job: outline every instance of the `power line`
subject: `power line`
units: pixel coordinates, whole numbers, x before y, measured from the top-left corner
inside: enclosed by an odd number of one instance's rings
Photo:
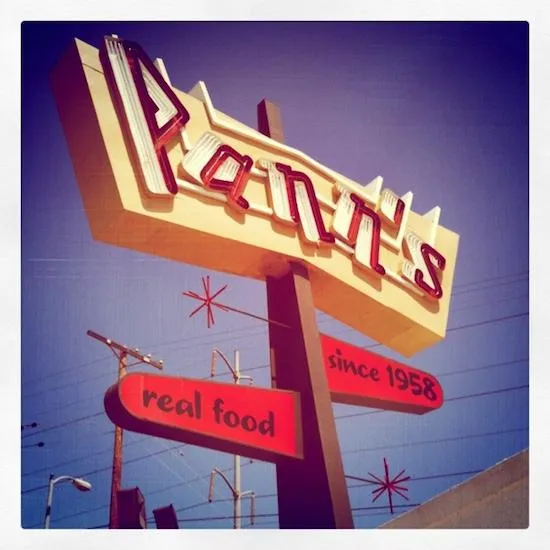
[[[475,470],[463,471],[417,477],[410,478],[410,481],[418,481],[452,477],[463,475],[468,475],[480,473],[485,470],[480,469]],[[198,502],[187,506],[176,509],[175,512],[182,512],[197,508],[201,506],[211,504],[208,502]],[[369,482],[361,477],[350,475],[345,475],[346,478],[356,480],[364,481],[365,483],[349,486],[348,489],[365,487],[365,484]],[[269,493],[267,494],[260,494],[256,495],[256,499],[264,499],[277,497],[277,493]],[[233,500],[232,498],[219,499],[218,502],[229,502]],[[151,522],[155,518],[150,518]]]
[[[24,439],[50,431],[64,427],[86,420],[104,415],[104,412],[99,412],[65,422],[57,425],[42,429],[32,433],[22,436],[22,439]]]
[[[508,388],[493,390],[449,398],[444,401],[451,402],[465,399],[481,397],[503,393],[523,389],[529,388],[529,385],[521,385]],[[336,420],[344,419],[354,417],[391,412],[386,410],[376,410],[372,411],[369,411],[357,413],[352,413],[335,417]],[[64,424],[44,429],[39,432],[40,433],[62,427],[91,418],[103,415],[103,412],[101,412],[64,423]],[[21,492],[24,494],[46,487],[46,485]],[[34,474],[42,470],[26,473],[23,477]],[[104,471],[109,469],[109,465],[108,467],[96,471]],[[487,435],[492,435],[499,432],[492,432]],[[454,440],[457,438],[447,438],[447,440]],[[155,455],[146,455],[144,458]],[[409,445],[419,444],[413,442]],[[354,451],[344,451],[344,453],[352,452]],[[431,441],[432,442],[443,441],[441,440]],[[100,454],[107,452],[102,450]],[[89,473],[81,475],[91,475]],[[467,437],[476,437],[475,435]],[[386,449],[391,447],[382,447]],[[68,462],[74,462],[74,460]],[[95,471],[91,473],[97,473]],[[132,460],[127,462],[132,462]]]
[[[409,481],[420,481],[445,478],[454,477],[462,475],[473,475],[485,471],[481,469],[464,471],[452,472],[414,477]],[[107,504],[102,506],[68,515],[58,518],[53,521],[58,522],[67,519],[94,512],[107,508]],[[147,496],[160,492],[173,489],[178,485],[188,484],[209,477],[209,474],[184,482],[172,485],[162,489],[149,492]],[[176,513],[185,511],[209,504],[210,503],[206,502],[199,502],[183,507],[176,509]],[[277,497],[277,493],[256,495],[257,499]],[[351,510],[360,510],[386,508],[384,506],[378,507],[354,508]],[[348,487],[349,489],[362,487],[366,484],[354,485]],[[363,480],[356,476],[346,475],[346,478]],[[218,502],[228,502],[233,499],[222,499]],[[232,471],[232,468],[225,468],[224,472]],[[477,437],[489,434],[476,434]],[[228,516],[224,519],[230,519],[234,516]],[[143,457],[133,460],[136,461],[147,457]],[[175,449],[173,446],[169,451]],[[242,466],[249,466],[249,463]],[[89,473],[81,475],[91,475]],[[159,452],[153,454],[162,454]],[[424,442],[416,442],[419,444]]]
[[[178,339],[158,343],[149,344],[145,344],[145,347],[152,348],[183,342],[192,342],[201,339],[207,339],[211,337],[217,337],[222,334],[246,332],[245,336],[250,336],[250,330],[255,331],[256,327],[245,327],[237,329],[232,329],[209,335],[191,337]],[[25,384],[28,385],[43,381],[47,379],[80,369],[108,359],[112,356],[105,356],[71,368],[57,371],[29,381],[25,381]],[[460,295],[475,291],[476,289],[461,291],[462,288],[476,284],[509,278],[528,275],[529,271],[494,277],[461,285],[456,285],[453,291],[453,295]],[[510,281],[493,286],[500,286],[503,284],[511,284],[519,281]],[[200,346],[209,344],[211,342],[202,342]],[[259,332],[265,331],[266,327],[262,327]]]
[[[529,294],[522,293],[524,294],[505,297],[497,300],[494,299],[492,300],[481,302],[477,301],[475,304],[469,304],[462,307],[452,307],[452,312],[464,311],[486,306],[493,305],[497,303],[509,302],[512,300],[523,298],[528,298]]]
[[[231,329],[212,334],[200,336],[196,336],[155,343],[142,346],[153,349],[157,347],[184,342],[193,342],[199,339],[215,338],[222,334],[246,332],[243,336],[249,335],[251,330],[255,331],[254,334],[268,330],[264,327],[250,326],[252,327],[244,327],[236,329]],[[70,368],[57,371],[29,381],[25,381],[26,385],[34,384],[56,376],[60,376],[67,373],[83,368],[87,367],[98,362],[104,361],[108,359],[112,359],[112,355],[107,355],[105,356]],[[215,342],[202,342],[198,346],[208,345]],[[226,341],[232,338],[230,338],[221,340],[222,341]]]
[[[170,486],[147,492],[147,498],[151,495],[166,491],[183,485],[187,485],[210,477],[210,473],[184,482],[175,483]],[[66,519],[68,519],[82,515],[99,511],[108,508],[108,504],[94,508],[59,517],[52,520],[52,523],[56,523]],[[246,463],[241,466],[243,468],[249,466],[251,463]],[[227,472],[232,470],[232,467],[221,470]],[[28,527],[31,528],[39,526],[41,524],[35,524]],[[173,450],[177,447],[173,447],[166,450]],[[150,454],[142,458],[146,458],[153,455]]]
[[[185,444],[179,444],[179,445],[148,454],[146,455],[131,459],[125,461],[125,465],[141,461],[141,460],[165,453],[172,450],[185,446]],[[81,477],[90,476],[94,474],[109,470],[111,469],[111,465],[106,467],[100,468],[80,474]],[[26,494],[34,492],[48,487],[48,484],[36,487],[22,491],[21,494]]]
[[[488,324],[504,321],[529,315],[529,312],[521,312],[523,313],[509,315],[493,319],[462,325],[457,327],[453,327],[447,330],[447,332],[452,332],[468,328],[471,328]]]
[[[361,517],[387,516],[392,515],[390,510],[382,511],[364,511],[362,512],[358,509],[353,509],[360,511],[354,513],[354,518]],[[255,522],[254,527],[261,527],[271,525],[278,525],[278,520],[273,520],[269,521],[263,521]],[[411,504],[413,505],[400,505],[403,507],[414,507],[419,505]],[[104,526],[99,526],[96,528],[100,528]]]
[[[200,517],[179,519],[177,523],[184,523],[198,521],[198,522],[207,521],[219,521],[233,518],[233,516],[204,516]],[[380,505],[382,506],[362,507],[351,508],[352,511],[377,510],[382,510],[388,508],[387,506]],[[395,508],[405,509],[419,506],[422,503],[412,503],[410,504],[399,504],[392,506]],[[273,517],[278,517],[278,513],[266,513],[262,514],[256,514],[256,517],[262,517],[266,518]],[[107,524],[102,524],[102,525],[90,527],[87,529],[95,529],[104,528],[108,526]],[[248,516],[241,515],[241,519],[247,519]],[[378,513],[372,515],[379,515]]]
[[[503,362],[497,363],[481,366],[469,368],[465,368],[454,371],[447,372],[436,374],[440,378],[447,376],[455,375],[464,373],[475,372],[483,370],[487,370],[492,368],[496,368],[502,366],[507,366],[512,364],[521,363],[529,361],[528,357],[523,359],[520,359]]]
[[[74,386],[75,382],[71,381],[55,387],[36,391],[27,394],[23,394],[23,398],[28,398],[33,397],[36,395],[42,395],[47,392],[62,389],[69,387]],[[103,378],[108,376],[112,376],[112,372],[106,372],[93,377],[84,379],[78,382],[82,384]],[[204,342],[194,346],[197,347],[208,346],[227,341],[233,340],[235,339],[230,337],[210,342]],[[249,331],[245,336],[261,334],[259,332],[253,332]],[[181,348],[175,348],[167,353],[171,353],[188,346],[184,346]],[[71,372],[83,366],[72,368],[64,372]],[[83,365],[88,366],[92,363],[87,363]],[[112,355],[105,357],[112,359]],[[95,360],[94,362],[104,361],[102,360]],[[154,346],[150,346],[151,349],[154,349]],[[243,349],[249,349],[248,347]],[[27,382],[25,382],[26,386]]]
[[[488,282],[496,280],[500,280],[510,278],[521,277],[530,274],[529,270],[524,271],[511,274],[497,276],[484,279],[480,279],[475,281],[471,281],[470,283],[462,283],[454,288],[463,288],[469,286]]]
[[[480,397],[497,394],[517,390],[530,388],[528,384],[517,386],[514,387],[495,390],[487,391],[469,395],[451,398],[446,399],[445,402],[450,402],[457,401],[463,399]]]
[[[466,399],[479,397],[497,394],[512,391],[529,388],[529,385],[521,385],[517,386],[473,394],[472,394],[445,399],[445,403]],[[340,419],[377,414],[387,413],[395,411],[381,410],[376,410],[359,413],[353,413],[339,416],[335,417],[336,420]]]
[[[508,279],[512,278],[513,280],[493,285],[493,287],[497,286],[497,287],[509,284],[514,284],[519,282],[523,282],[524,277],[529,275],[529,271],[526,271],[517,273],[483,279],[475,282],[465,283],[458,285],[454,285],[453,288],[452,296],[468,294],[468,293],[489,288],[493,288],[491,286],[478,289],[476,288],[469,289],[467,288],[473,285],[487,283],[493,281],[499,281],[503,279]],[[322,316],[328,316],[328,314],[321,312]]]
[[[447,402],[463,399],[491,395],[519,389],[529,388],[527,385],[510,388],[506,388],[498,390],[494,390],[490,391],[447,399]],[[24,437],[35,435],[63,427],[88,419],[102,415],[102,412],[76,419],[54,426],[40,430],[31,434],[25,435]],[[462,329],[480,325],[528,315],[528,313],[521,313],[500,318],[462,326],[449,329],[449,331]],[[266,365],[260,365],[258,366],[243,370],[251,370],[268,367]],[[477,367],[468,370],[479,370],[483,368],[490,368],[493,366],[485,366],[483,367]],[[441,376],[459,373],[458,370],[454,373],[446,373]],[[338,418],[343,418],[349,416],[361,416],[361,414],[356,415],[348,415]],[[373,411],[376,412],[387,412],[385,411]],[[105,469],[100,469],[98,471],[102,471]],[[82,475],[91,475],[89,473]],[[371,413],[362,413],[365,414],[373,414]],[[142,457],[139,459],[146,458],[147,457]],[[155,453],[152,455],[160,453]]]
[[[109,448],[101,451],[97,451],[93,453],[88,453],[87,455],[74,459],[36,470],[30,472],[22,473],[21,477],[36,476],[37,473],[45,472],[50,471],[55,471],[58,469],[70,464],[91,458],[95,456],[112,452],[112,449]],[[125,448],[126,448],[139,443],[143,443],[139,439],[128,443],[126,441],[124,444]],[[115,432],[112,430],[109,432],[105,432],[105,434],[112,434]]]
[[[464,372],[468,372],[492,368],[499,366],[516,363],[527,359],[520,359],[511,361],[476,367],[469,369],[463,369],[447,373],[437,374],[440,377],[458,374]],[[22,437],[25,438],[62,427],[91,418],[103,415],[103,412],[100,412],[58,425],[43,429],[29,434]],[[463,399],[476,397],[520,389],[528,387],[528,385],[505,389],[495,390],[478,394],[474,394],[452,398],[448,398],[444,401],[449,402]],[[337,419],[381,413],[391,411],[379,410],[356,413],[348,415],[342,415],[335,418]],[[243,369],[243,372],[267,367],[269,365],[260,365],[247,369]],[[209,377],[204,377],[200,380],[207,379]]]
[[[470,439],[515,433],[529,430],[529,427],[505,430],[479,433],[480,434],[468,434],[460,436],[427,440],[407,442],[408,443],[387,445],[358,449],[343,450],[341,455],[348,454],[352,454],[360,452],[366,452],[384,450],[422,445],[432,444]],[[105,450],[100,451],[81,457],[22,474],[22,477],[33,476],[39,473],[57,469],[81,460],[110,452],[110,448]],[[139,439],[125,444],[125,448],[143,442]],[[163,489],[170,490],[173,486]],[[209,475],[204,476],[205,480]],[[263,498],[257,495],[256,498]],[[109,466],[104,469],[107,470]]]
[[[530,430],[527,426],[526,428],[520,428],[482,433],[478,434],[473,434],[428,440],[408,442],[401,444],[396,444],[365,448],[357,449],[353,449],[342,451],[342,454],[352,454],[362,452],[366,452],[384,450],[407,447],[455,441],[460,441],[468,439],[472,439],[482,437],[488,437],[496,435],[502,435]]]
[[[454,332],[456,331],[494,323],[521,317],[529,315],[529,311],[517,314],[509,315],[501,317],[495,319],[491,319],[459,326],[448,329],[446,333]],[[74,385],[74,381],[59,387],[44,390],[28,395],[22,397],[27,398],[40,394],[42,395],[47,392],[65,388]],[[378,343],[362,347],[365,349],[371,349],[383,346],[383,344]],[[258,368],[262,368],[264,366],[260,366],[247,369],[243,369],[243,372]],[[91,379],[94,380],[108,375],[107,374]],[[86,382],[86,380],[81,382],[82,383]],[[265,365],[267,368],[269,365]]]
[[[523,282],[529,282],[524,280],[524,278],[518,278],[520,279],[509,281],[505,281],[493,284],[486,286],[479,287],[471,289],[459,289],[453,292],[454,296],[467,294],[468,293],[479,292],[485,290],[492,290],[492,289],[511,284],[515,284]]]
[[[84,400],[80,399],[67,403],[64,403],[64,407],[67,408],[70,406],[78,404],[91,399],[103,398],[104,391],[92,395]],[[242,372],[249,372],[269,367],[268,363],[253,367],[242,369]],[[40,411],[34,411],[36,416],[42,415],[52,411],[58,411],[60,407],[56,406],[51,408]],[[105,377],[108,374],[103,374],[98,377],[79,382],[83,384],[86,382]],[[196,378],[196,380],[210,380],[212,376],[206,376],[204,377]],[[214,377],[226,376],[226,373],[220,373],[213,376]],[[71,382],[61,388],[74,386],[74,382]],[[169,373],[173,375],[179,371],[188,367],[185,366],[175,372]],[[59,386],[53,389],[61,389]],[[39,392],[42,394],[45,392]]]
[[[460,476],[461,475],[475,475],[481,473],[486,470],[480,469],[429,475],[425,476],[411,477],[410,481],[420,481]],[[235,516],[215,516],[205,517],[185,518],[178,520],[178,523],[197,521],[202,521],[231,519]],[[377,506],[353,507],[351,511],[383,510],[388,508],[384,504]],[[352,488],[364,487],[367,481],[357,476],[349,475],[344,476],[350,479],[365,481],[365,483],[351,487]],[[421,503],[394,505],[394,508],[410,508],[420,506]],[[208,503],[198,503],[186,507],[178,509],[175,512],[180,512],[200,506]],[[278,513],[268,513],[266,514],[256,514],[256,517],[277,517]],[[257,498],[269,498],[276,497],[277,493],[269,494],[257,495]],[[229,501],[232,499],[224,499],[221,501]],[[242,519],[248,516],[241,516]]]
[[[442,377],[483,370],[494,368],[501,366],[505,366],[526,361],[529,361],[529,358],[522,358],[524,359],[519,359],[482,366],[470,368],[465,368],[450,372],[437,374],[438,377]],[[268,368],[269,364],[263,364],[252,367],[242,369],[242,372],[249,372],[261,369]],[[58,406],[54,408],[36,412],[36,415],[44,414],[53,410],[58,410]],[[84,400],[78,399],[65,405],[65,407],[80,403]],[[91,396],[86,400],[97,398],[103,396],[103,392]],[[202,377],[198,380],[207,380],[212,377]],[[214,377],[222,376],[226,373],[221,373],[219,374],[215,374]],[[113,433],[111,431],[104,433]]]
[[[529,312],[524,312],[522,313],[509,315],[493,319],[472,323],[451,328],[446,331],[447,333],[469,328],[485,325],[512,319],[522,317],[529,315]],[[363,349],[371,349],[377,347],[383,346],[383,344],[378,343],[372,345],[364,346]]]
[[[450,398],[445,399],[446,403],[465,399],[474,398],[498,394],[523,389],[529,388],[528,384],[522,385],[483,392]],[[43,429],[36,433],[41,433],[67,426],[68,425],[92,418],[101,416],[105,413],[100,412],[73,420],[59,425]],[[336,420],[354,417],[392,412],[394,411],[380,410],[377,410],[358,413],[352,413],[335,417]],[[456,373],[446,373],[449,374],[457,374]],[[28,434],[32,436],[36,434]]]

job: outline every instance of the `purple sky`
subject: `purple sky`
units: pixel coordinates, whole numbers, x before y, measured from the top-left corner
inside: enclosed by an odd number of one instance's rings
[[[441,410],[422,416],[388,412],[336,420],[346,474],[361,476],[382,471],[385,456],[393,469],[422,479],[409,482],[410,505],[419,503],[528,446],[529,260],[528,24],[524,23],[112,23],[105,24],[23,24],[22,41],[22,422],[40,422],[36,437],[25,431],[24,446],[44,440],[44,448],[25,447],[22,452],[22,526],[41,527],[49,472],[86,476],[94,485],[94,492],[84,495],[59,487],[51,527],[76,528],[107,524],[112,425],[103,413],[102,395],[114,378],[115,361],[104,346],[86,336],[88,328],[163,359],[167,373],[206,378],[213,345],[230,354],[235,347],[258,385],[268,385],[266,326],[233,314],[218,315],[214,329],[207,330],[203,319],[187,319],[193,305],[180,296],[183,290],[198,290],[202,270],[92,241],[48,80],[48,75],[75,36],[97,47],[110,32],[139,43],[152,58],[162,57],[175,87],[187,91],[200,79],[206,83],[215,107],[254,128],[257,104],[264,96],[281,107],[286,143],[363,185],[381,174],[387,187],[400,194],[414,191],[413,211],[423,213],[438,204],[442,209],[441,224],[461,235],[447,339],[405,362],[439,376],[448,400]],[[138,485],[145,494],[149,517],[154,508],[173,503],[185,528],[228,528],[232,525],[230,500],[206,504],[208,474],[214,466],[231,467],[231,456],[127,433],[123,485]],[[276,528],[275,468],[257,461],[243,468],[243,487],[263,496],[257,501],[258,527]],[[214,286],[229,285],[226,302],[261,315],[265,313],[265,292],[262,283],[213,273]],[[372,528],[390,519],[388,511],[371,509],[370,487],[349,481],[356,528]],[[361,346],[374,343],[319,313],[320,330]],[[336,418],[369,409],[335,405]],[[376,351],[398,359],[398,355],[381,347]],[[230,498],[219,485],[218,500]]]

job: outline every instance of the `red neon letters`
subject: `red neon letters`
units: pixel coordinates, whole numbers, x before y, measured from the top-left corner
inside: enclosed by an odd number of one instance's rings
[[[321,213],[319,204],[316,197],[311,180],[308,176],[301,172],[294,171],[290,166],[280,163],[276,163],[276,168],[284,175],[290,208],[290,214],[295,223],[301,223],[303,228],[307,222],[301,219],[308,216],[308,209],[313,217],[317,231],[318,239],[322,242],[332,244],[335,240],[334,235],[326,230]],[[308,199],[304,201],[298,199],[299,187],[301,183]]]
[[[444,269],[446,261],[444,257],[436,250],[425,242],[420,246],[420,250],[433,286],[428,285],[425,280],[422,270],[416,268],[415,275],[415,283],[431,297],[435,299],[439,299],[442,297],[443,293],[440,281],[434,265],[431,260],[434,259],[437,265],[437,268],[441,271]]]
[[[134,154],[138,159],[138,163],[142,168],[142,176],[149,191],[158,194],[163,194],[155,181],[155,175],[143,169],[146,155],[152,153],[156,155],[157,166],[163,177],[165,186],[171,194],[176,194],[178,190],[166,151],[166,145],[185,125],[190,117],[188,112],[146,54],[138,44],[107,36],[104,47],[100,50],[100,59],[104,68],[108,83],[119,117],[124,123],[126,134],[134,145]],[[133,89],[128,83],[128,77],[132,79],[137,93],[138,102],[132,101]],[[149,135],[143,135],[143,119],[145,119]],[[140,135],[146,142],[138,145]],[[112,61],[113,57],[121,62]],[[120,57],[114,57],[116,51]]]
[[[370,252],[369,259],[371,268],[380,275],[385,275],[385,268],[379,262],[380,240],[381,223],[379,216],[364,203],[359,197],[352,193],[350,197],[355,204],[355,208],[348,236],[348,238],[351,244],[357,246],[357,241],[361,224],[365,224],[364,215],[371,219],[372,228],[363,232],[368,240],[370,233],[370,242],[365,243],[367,247],[370,245]]]
[[[230,202],[245,210],[249,207],[248,201],[242,196],[253,162],[249,156],[241,155],[231,147],[226,145],[221,145],[217,150],[201,171],[201,177],[205,186],[214,190],[220,191],[227,194]],[[233,159],[238,166],[236,172],[232,181],[216,178],[218,171],[223,169],[228,163],[229,159]],[[229,172],[232,169],[225,169]]]
[[[273,216],[282,222],[298,226],[305,241],[318,245],[346,244],[350,247],[353,260],[361,269],[372,270],[377,276],[396,275],[422,291],[425,296],[436,300],[442,297],[441,273],[445,267],[445,258],[435,249],[410,232],[404,235],[409,257],[403,263],[400,274],[390,273],[380,262],[382,215],[387,227],[400,230],[405,218],[406,203],[389,190],[384,190],[379,206],[371,208],[355,193],[348,191],[342,193],[334,211],[333,229],[340,240],[337,244],[335,234],[326,228],[321,209],[312,181],[305,173],[297,171],[287,164],[261,160],[258,165],[266,170],[266,182]],[[100,56],[110,91],[141,171],[147,190],[157,196],[177,193],[178,187],[175,176],[169,162],[166,148],[169,143],[179,137],[190,117],[188,112],[140,46],[114,37],[107,37]],[[254,163],[252,158],[221,142],[216,135],[206,133],[197,143],[205,142],[196,156],[193,148],[183,159],[194,157],[199,164],[194,176],[195,182],[213,191],[226,195],[229,206],[243,213],[249,211],[251,205],[243,195]]]

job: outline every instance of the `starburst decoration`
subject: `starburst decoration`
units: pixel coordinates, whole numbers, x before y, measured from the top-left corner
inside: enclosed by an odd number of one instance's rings
[[[216,307],[227,311],[227,307],[213,300],[222,293],[227,287],[227,285],[225,285],[213,294],[211,294],[210,281],[210,276],[201,277],[205,295],[201,296],[193,291],[189,291],[183,292],[183,295],[198,300],[202,304],[190,313],[189,317],[192,317],[199,312],[202,308],[206,307],[207,327],[209,328],[215,324],[213,308]]]
[[[192,291],[187,291],[182,293],[184,296],[192,298],[201,302],[201,305],[191,312],[189,317],[192,317],[199,312],[202,308],[206,308],[207,328],[211,328],[215,324],[214,313],[214,308],[217,308],[223,311],[231,311],[270,323],[289,328],[288,326],[282,323],[259,316],[221,303],[214,300],[228,287],[225,285],[213,294],[211,293],[210,280],[210,276],[201,277],[204,291],[204,297]]]
[[[400,485],[412,478],[410,476],[402,477],[405,471],[406,470],[401,470],[395,477],[390,478],[388,465],[385,457],[384,460],[384,468],[385,470],[384,479],[381,479],[377,476],[369,472],[368,474],[373,479],[364,479],[369,483],[379,485],[378,489],[373,489],[372,493],[374,497],[372,501],[373,503],[383,494],[387,491],[391,514],[394,513],[393,507],[392,494],[394,492],[409,501],[409,498],[400,491],[408,491],[407,488]]]

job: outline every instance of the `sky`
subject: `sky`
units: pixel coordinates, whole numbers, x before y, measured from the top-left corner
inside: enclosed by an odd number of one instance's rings
[[[104,35],[113,34],[139,43],[151,58],[162,57],[175,87],[188,92],[199,80],[205,81],[216,108],[251,127],[256,127],[256,105],[265,97],[280,106],[286,143],[362,185],[381,174],[385,186],[400,194],[414,192],[413,210],[422,214],[436,205],[442,208],[441,224],[461,235],[447,335],[443,341],[407,360],[381,345],[374,350],[437,376],[448,401],[438,410],[422,416],[333,404],[345,474],[357,477],[383,473],[384,457],[393,473],[406,470],[409,501],[396,497],[396,516],[529,446],[529,156],[528,23],[24,23],[22,27],[21,84],[21,424],[39,423],[21,432],[21,525],[25,528],[42,528],[49,474],[81,476],[94,485],[89,493],[76,492],[67,484],[56,487],[50,527],[68,529],[105,528],[108,522],[113,426],[103,410],[103,395],[116,377],[116,359],[106,346],[85,335],[88,329],[163,360],[165,374],[208,379],[212,349],[217,348],[229,356],[238,348],[242,367],[258,386],[269,386],[267,324],[233,313],[218,313],[214,328],[207,329],[204,317],[188,318],[195,304],[180,294],[187,290],[199,291],[204,270],[92,240],[48,77],[74,36],[99,48]],[[155,528],[152,509],[173,504],[182,529],[228,529],[233,525],[232,498],[225,486],[218,484],[214,503],[207,503],[209,473],[215,467],[226,469],[231,480],[232,455],[125,432],[123,488],[139,487],[145,497],[149,528]],[[256,522],[251,526],[244,503],[243,528],[278,528],[275,465],[242,458],[242,489],[256,492]],[[214,288],[227,284],[225,303],[261,316],[267,315],[264,283],[209,271]],[[372,529],[393,518],[383,497],[372,504],[371,485],[347,478],[355,528]],[[374,345],[373,341],[318,312],[319,330],[359,346]]]

